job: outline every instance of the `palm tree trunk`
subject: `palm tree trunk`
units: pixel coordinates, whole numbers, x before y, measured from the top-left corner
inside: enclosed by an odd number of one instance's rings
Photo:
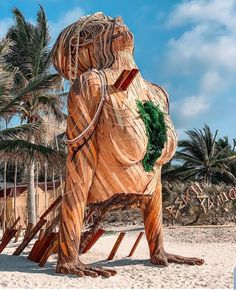
[[[28,187],[27,204],[28,222],[28,223],[32,223],[34,226],[36,223],[36,211],[35,192],[35,179],[34,181],[35,162],[32,160],[29,165],[28,183]]]
[[[63,187],[62,174],[60,169],[59,173],[60,171],[60,181],[61,195],[65,194],[64,193]],[[55,135],[55,139],[57,151],[59,151],[58,141],[56,136]]]
[[[56,194],[55,179],[55,175],[54,170],[53,168],[52,176],[53,190],[53,200],[56,200]],[[54,216],[55,218],[57,214],[55,210],[54,212]]]
[[[17,204],[16,203],[16,194],[17,180],[17,162],[15,162],[15,168],[14,183],[14,217],[15,221],[17,217],[16,208]]]
[[[39,214],[39,201],[38,186],[38,180],[39,172],[38,174],[39,168],[39,166],[37,162],[36,165],[36,193],[35,191],[36,199],[36,217],[38,220]]]
[[[47,165],[45,161],[45,190],[44,188],[45,194],[45,211],[46,211],[48,206],[47,203]]]
[[[5,160],[4,165],[4,208],[3,223],[3,233],[6,229],[6,225],[7,209],[7,202],[6,187],[6,176],[7,164]]]

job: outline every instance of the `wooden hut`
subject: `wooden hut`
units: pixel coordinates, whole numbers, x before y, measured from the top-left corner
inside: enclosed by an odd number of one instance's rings
[[[62,190],[61,185],[59,181],[55,181],[55,187],[52,182],[47,182],[47,191],[45,195],[45,183],[43,182],[38,184],[38,187],[36,187],[36,197],[37,213],[39,217],[53,201],[61,194]],[[27,224],[27,185],[18,185],[16,188],[16,215],[21,217],[21,224],[24,228]],[[9,225],[14,219],[14,187],[9,187],[6,189],[7,201],[7,215],[6,213],[7,225]],[[3,215],[4,201],[4,189],[0,189],[0,221]]]

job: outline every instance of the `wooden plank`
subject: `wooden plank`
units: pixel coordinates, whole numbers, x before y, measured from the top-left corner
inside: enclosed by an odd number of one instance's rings
[[[43,236],[44,236],[45,230],[44,229],[40,229],[39,235],[38,239],[39,241],[42,240]]]
[[[40,262],[40,261],[44,254],[46,252],[52,241],[57,234],[55,233],[51,233],[47,236],[44,236],[42,240],[39,241],[39,239],[35,245],[34,249],[27,258],[32,261],[36,262],[36,263]]]
[[[34,261],[36,255],[37,249],[39,246],[40,245],[40,241],[38,240],[36,240],[27,258],[28,259],[32,261]]]
[[[33,227],[33,224],[32,223],[28,223],[28,224],[25,231],[24,238],[25,239],[28,237]]]
[[[100,228],[91,238],[88,242],[84,249],[82,253],[84,253],[88,252],[97,241],[103,234],[105,231],[105,230]]]
[[[117,252],[120,245],[126,233],[125,232],[121,232],[118,237],[107,259],[108,260],[112,260]]]
[[[131,250],[128,256],[128,257],[132,257],[140,241],[144,234],[144,232],[140,232]]]
[[[132,69],[130,70],[123,70],[122,72],[114,84],[114,86],[117,90],[121,89],[123,90],[127,90],[127,89],[137,74],[139,70],[137,69]]]
[[[18,217],[15,221],[10,228],[6,228],[5,232],[4,232],[1,240],[2,242],[7,235],[8,235],[10,230],[14,229],[20,220],[22,218]]]
[[[130,71],[128,70],[123,70],[122,72],[114,84],[114,87],[118,90],[123,82],[126,78],[128,75]]]
[[[60,195],[49,207],[42,215],[40,218],[40,219],[44,219],[49,213],[53,211],[55,207],[56,207],[60,204],[62,200],[62,196]]]
[[[11,229],[7,228],[6,229],[3,234],[2,237],[1,241],[3,241],[8,234],[9,234],[9,230]]]
[[[13,255],[20,255],[22,252],[27,246],[30,242],[35,236],[42,227],[47,221],[44,219],[40,219],[39,221],[31,231],[28,236],[28,237],[23,240],[22,242],[14,252]]]
[[[15,235],[17,231],[16,229],[9,229],[9,230],[6,235],[2,241],[0,245],[0,253],[2,252],[11,240]]]
[[[19,216],[15,221],[11,227],[11,229],[15,228],[16,226],[19,222],[21,218]]]
[[[137,74],[139,70],[137,69],[132,69],[127,77],[124,81],[121,86],[122,90],[127,90],[129,86]]]
[[[41,267],[43,267],[47,261],[50,255],[57,250],[59,242],[58,244],[58,234],[55,234],[49,246],[44,253],[40,260],[39,265]]]

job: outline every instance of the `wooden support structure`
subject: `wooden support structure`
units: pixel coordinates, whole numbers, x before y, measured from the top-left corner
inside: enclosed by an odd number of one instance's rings
[[[9,229],[7,228],[3,235],[2,240],[0,246],[0,253],[2,252],[14,236],[16,235],[17,231],[16,227],[19,221],[20,221],[20,217],[18,217],[13,224]]]
[[[34,261],[35,258],[40,244],[40,240],[41,242],[43,238],[41,240],[37,239],[39,240],[36,240],[27,258],[28,259],[32,261]]]
[[[42,240],[43,236],[44,236],[45,230],[44,229],[40,229],[39,235],[38,239],[39,241]]]
[[[39,237],[37,241],[35,243],[29,254],[28,259],[32,261],[39,262],[43,255],[50,245],[51,242],[54,238],[55,234],[53,231],[58,223],[59,221],[59,216],[56,216],[48,226],[46,229],[47,230],[41,229],[40,232]]]
[[[58,249],[58,235],[56,232],[54,236],[53,236],[49,245],[43,254],[40,260],[39,265],[41,267],[43,267],[47,261],[50,255],[57,251]]]
[[[25,239],[28,237],[33,227],[33,224],[32,223],[28,223],[28,224],[25,231],[24,238]]]
[[[2,242],[4,240],[9,230],[7,227],[3,234],[1,240]]]
[[[144,234],[144,232],[140,232],[131,250],[128,256],[128,257],[132,257],[140,241]]]
[[[43,219],[58,206],[59,206],[62,200],[62,196],[60,195],[49,207],[40,217],[40,219]]]
[[[46,222],[46,220],[44,219],[40,219],[38,223],[34,226],[29,234],[22,242],[14,252],[13,255],[20,255],[22,252],[27,246],[35,236],[42,227]]]
[[[49,247],[51,243],[55,238],[55,235],[57,238],[57,233],[50,233],[49,235],[45,235],[42,239],[43,240],[37,240],[34,245],[28,257],[27,258],[32,261],[39,263],[44,254],[47,250]]]
[[[25,237],[21,244],[20,244],[13,254],[14,255],[20,255],[22,252],[30,242],[36,235],[45,224],[48,221],[44,218],[49,214],[61,203],[62,197],[63,196],[59,196],[49,207],[42,215],[40,218],[40,220],[38,222],[32,229],[27,237]]]
[[[11,240],[15,235],[17,231],[16,229],[6,229],[6,233],[7,232],[5,236],[0,245],[0,253],[2,252]]]
[[[121,232],[118,237],[107,259],[108,260],[112,260],[117,252],[120,245],[126,233],[125,232]]]
[[[85,253],[88,252],[97,241],[100,237],[104,234],[105,230],[100,228],[92,237],[88,242],[84,249],[83,248],[83,252],[81,253]]]

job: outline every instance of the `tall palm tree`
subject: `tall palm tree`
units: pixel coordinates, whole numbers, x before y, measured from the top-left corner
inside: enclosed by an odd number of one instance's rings
[[[45,12],[41,5],[37,15],[37,20],[35,25],[27,22],[24,16],[17,8],[13,9],[13,14],[15,18],[15,23],[9,30],[7,34],[7,38],[10,42],[8,53],[4,54],[3,60],[6,71],[12,74],[13,82],[10,91],[11,93],[8,98],[8,101],[0,102],[0,115],[13,114],[17,114],[20,118],[22,123],[21,129],[37,127],[41,133],[41,141],[37,140],[37,130],[32,134],[27,134],[28,138],[12,140],[12,138],[6,138],[2,140],[0,146],[1,156],[7,158],[16,154],[19,159],[26,158],[28,170],[28,196],[27,200],[28,216],[28,221],[35,224],[36,220],[35,201],[35,186],[34,181],[36,160],[52,161],[55,157],[54,150],[46,146],[43,141],[43,133],[42,127],[44,116],[48,114],[53,114],[60,122],[65,116],[62,111],[61,90],[61,77],[52,71],[51,51],[49,47],[50,37]]]
[[[196,179],[202,180],[206,183],[210,183],[214,175],[227,175],[232,182],[236,184],[236,177],[230,171],[229,166],[230,162],[235,162],[236,158],[236,154],[229,154],[229,145],[221,147],[217,142],[216,137],[217,139],[218,130],[213,134],[210,129],[206,124],[203,129],[196,129],[187,131],[188,139],[179,141],[178,146],[180,150],[176,152],[175,159],[182,162],[182,165],[175,172],[177,176],[181,176],[185,179],[193,177]]]

